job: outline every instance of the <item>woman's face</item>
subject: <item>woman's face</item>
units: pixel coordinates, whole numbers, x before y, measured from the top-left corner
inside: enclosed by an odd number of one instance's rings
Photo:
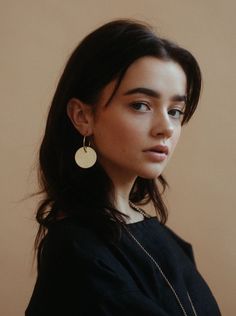
[[[115,81],[108,84],[104,89],[97,105],[93,123],[93,129],[92,142],[98,156],[99,161],[109,175],[113,174],[125,178],[138,176],[150,179],[157,178],[163,171],[173,153],[180,136],[181,130],[181,122],[182,116],[179,111],[184,111],[186,95],[186,76],[180,65],[172,61],[163,61],[157,58],[148,56],[136,60],[128,69],[115,95],[110,103],[106,107],[106,104],[110,97],[115,86]],[[168,154],[164,160],[161,160],[159,155],[151,149],[156,146],[165,143],[168,148]]]

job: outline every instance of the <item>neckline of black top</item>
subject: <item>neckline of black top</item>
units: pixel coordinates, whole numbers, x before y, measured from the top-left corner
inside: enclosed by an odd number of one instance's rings
[[[136,226],[144,224],[146,224],[146,223],[155,219],[157,222],[158,220],[156,216],[153,216],[149,217],[145,217],[143,220],[135,222],[125,224],[128,226]]]
[[[158,220],[157,216],[153,216],[149,217],[143,217],[145,218],[139,221],[130,223],[126,223],[125,226],[130,227],[137,227],[137,228],[141,226],[145,225],[151,222],[158,222]],[[72,218],[70,217],[66,217],[59,219],[55,222],[53,223],[58,223],[67,222],[69,220],[70,222]]]

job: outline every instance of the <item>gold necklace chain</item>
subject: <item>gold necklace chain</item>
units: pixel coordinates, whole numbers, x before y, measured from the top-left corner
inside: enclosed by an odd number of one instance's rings
[[[131,236],[134,240],[141,248],[152,261],[158,269],[160,272],[162,276],[172,291],[175,297],[183,312],[184,316],[188,316],[181,302],[179,297],[176,292],[174,288],[164,273],[160,266],[157,262],[149,253],[143,246],[129,230],[124,226],[127,231]],[[129,202],[130,206],[132,207],[142,214],[142,215],[151,217],[142,210],[135,205],[130,201]],[[189,294],[187,290],[187,295],[191,305],[194,315],[194,316],[198,316],[194,307],[193,303]]]
[[[129,200],[129,205],[134,209],[143,215],[144,217],[151,218],[152,216],[148,214],[143,210],[135,205],[135,204],[130,201]]]

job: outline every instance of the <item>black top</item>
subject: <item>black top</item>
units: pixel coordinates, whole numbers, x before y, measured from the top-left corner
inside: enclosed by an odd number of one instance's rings
[[[42,262],[34,290],[25,314],[27,316],[89,316],[93,315],[100,316],[135,316],[139,315],[152,316],[183,316],[184,314],[173,293],[156,266],[140,247],[124,229],[119,245],[109,243],[105,244],[98,236],[87,228],[80,226],[76,221],[67,218],[59,221],[50,227],[46,238],[42,255]],[[197,270],[193,255],[192,246],[177,235],[168,227],[159,223],[155,216],[126,226],[136,238],[153,257],[158,263],[174,288],[188,316],[194,315],[190,300],[191,300],[198,316],[216,316],[221,315],[219,309],[210,289]],[[188,291],[190,299],[186,296]]]

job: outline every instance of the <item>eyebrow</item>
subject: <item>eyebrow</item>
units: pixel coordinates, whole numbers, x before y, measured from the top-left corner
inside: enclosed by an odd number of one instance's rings
[[[142,87],[136,87],[138,88],[131,89],[125,92],[124,95],[141,94],[142,94],[159,99],[161,98],[161,93],[158,93],[160,92],[148,88]],[[180,102],[185,102],[185,104],[187,100],[187,96],[185,95],[174,95],[171,97],[171,101]]]

